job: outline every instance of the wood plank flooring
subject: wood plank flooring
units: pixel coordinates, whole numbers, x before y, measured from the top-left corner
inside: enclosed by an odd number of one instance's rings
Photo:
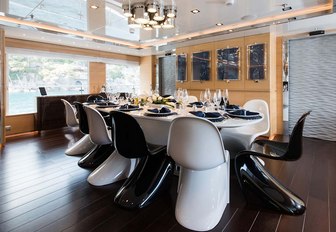
[[[64,154],[65,149],[80,138],[78,131],[66,128],[57,130],[45,131],[38,135],[10,139],[0,153],[0,231],[48,231],[86,231],[163,232],[178,232],[189,231],[177,223],[174,214],[175,207],[177,178],[174,176],[170,189],[158,197],[153,204],[146,208],[138,210],[123,210],[113,203],[113,198],[122,183],[120,182],[102,187],[93,187],[85,181],[91,170],[85,170],[76,165],[80,157],[71,157]],[[269,171],[286,186],[305,200],[307,207],[306,214],[299,216],[290,216],[247,205],[237,183],[235,176],[231,175],[230,203],[227,207],[220,222],[212,231],[239,232],[249,231],[262,232],[279,231],[336,232],[336,143],[308,138],[304,138],[304,154],[299,161],[292,162],[266,161],[266,166]]]

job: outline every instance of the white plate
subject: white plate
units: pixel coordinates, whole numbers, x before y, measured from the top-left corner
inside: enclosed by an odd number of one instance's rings
[[[239,118],[251,118],[260,116],[260,114],[250,115],[237,115],[228,113],[229,116]]]
[[[143,114],[145,115],[154,116],[167,116],[177,114],[174,112],[161,113],[149,112],[151,111],[147,111]]]

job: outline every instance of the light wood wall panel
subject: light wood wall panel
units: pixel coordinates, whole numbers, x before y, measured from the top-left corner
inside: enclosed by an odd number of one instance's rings
[[[282,99],[282,92],[278,92],[282,85],[282,76],[277,72],[279,65],[277,67],[277,61],[282,59],[281,40],[276,40],[275,34],[269,33],[271,34],[263,34],[220,41],[212,43],[201,44],[193,46],[180,48],[176,49],[176,54],[187,54],[188,58],[187,63],[187,81],[183,82],[176,82],[176,88],[184,88],[188,89],[190,95],[193,95],[199,98],[200,92],[209,87],[212,91],[216,89],[228,89],[229,93],[229,100],[231,104],[237,104],[242,105],[247,101],[253,99],[263,99],[269,104],[270,114],[270,120],[271,124],[270,135],[278,134],[282,134],[282,106],[280,98]],[[241,48],[241,79],[238,81],[223,81],[217,80],[216,54],[218,49],[237,46]],[[266,43],[266,79],[257,81],[247,79],[247,46],[261,43]],[[192,61],[191,57],[193,52],[202,51],[206,51],[210,49],[212,58],[211,63],[211,81],[192,81]]]
[[[7,116],[6,119],[6,125],[10,125],[11,126],[11,130],[6,132],[6,135],[11,135],[29,132],[32,132],[36,130],[35,121],[36,114],[22,114],[24,115]]]
[[[89,65],[89,81],[90,93],[99,93],[101,90],[102,86],[106,84],[106,65],[105,63],[95,62],[90,62]]]
[[[153,56],[144,56],[146,57],[141,57],[140,66],[140,93],[149,93],[149,91],[153,88],[155,88],[156,80],[156,74],[155,69],[156,71],[155,64],[155,57]]]

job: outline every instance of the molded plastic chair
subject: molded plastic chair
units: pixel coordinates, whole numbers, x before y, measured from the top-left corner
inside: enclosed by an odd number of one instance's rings
[[[254,111],[259,112],[263,114],[263,120],[258,123],[243,127],[235,128],[222,128],[221,133],[225,147],[229,150],[232,158],[239,152],[243,150],[247,150],[250,149],[251,144],[258,136],[265,135],[269,132],[270,127],[269,116],[269,108],[267,102],[263,100],[258,99],[254,99],[249,101],[244,104],[243,108],[250,111]]]
[[[305,204],[303,200],[285,187],[270,174],[269,174],[260,161],[260,158],[264,158],[278,160],[293,161],[299,159],[302,153],[302,136],[305,119],[310,113],[310,111],[303,114],[297,122],[293,130],[288,143],[266,140],[256,140],[251,148],[254,148],[261,145],[263,149],[258,148],[263,152],[258,152],[254,150],[239,152],[235,159],[235,169],[238,179],[238,181],[248,201],[252,202],[256,202],[256,199],[268,207],[286,214],[297,215],[303,214],[305,211]],[[249,193],[255,193],[252,195]]]
[[[94,144],[92,144],[89,138],[89,136],[85,135],[65,151],[65,154],[70,156],[77,155],[82,155],[94,148]],[[76,113],[74,109],[70,103],[64,99],[61,99],[65,106],[66,116],[66,122],[69,127],[74,127],[79,125],[79,119],[76,118]]]
[[[138,159],[139,161],[135,169],[116,194],[114,201],[119,205],[126,208],[143,208],[152,202],[160,190],[168,184],[168,177],[170,177],[173,171],[174,163],[172,159],[166,155],[166,147],[153,145],[146,143],[145,137],[141,128],[137,121],[130,115],[122,112],[121,112],[115,111],[111,113],[112,122],[114,129],[114,142],[116,149],[120,155],[130,159]]]
[[[76,116],[76,112],[74,108],[67,100],[63,99],[61,99],[65,107],[65,115],[66,123],[68,127],[75,127],[79,125],[79,123]]]
[[[78,165],[83,168],[95,168],[101,164],[114,150],[114,146],[104,145],[97,145],[92,142],[91,141],[89,133],[90,133],[89,128],[87,116],[82,103],[78,102],[74,102],[74,104],[77,110],[77,113],[79,122],[79,126],[80,130],[84,135],[88,141],[89,145],[91,149],[90,149],[84,153],[86,154],[78,161]]]
[[[168,146],[168,153],[180,167],[180,172],[178,190],[178,194],[175,211],[175,216],[178,222],[183,226],[189,229],[199,231],[210,230],[218,224],[226,207],[229,202],[230,170],[230,162],[229,153],[224,147],[220,133],[214,124],[205,119],[193,117],[178,117],[172,121],[169,133]]]
[[[252,145],[252,150],[261,151],[265,155],[269,156],[269,158],[274,159],[289,161],[294,161],[300,158],[302,153],[302,137],[305,120],[307,116],[312,112],[308,111],[301,116],[294,127],[291,134],[288,142],[284,142],[271,140],[259,139],[255,140]]]
[[[133,162],[119,155],[119,153],[114,149],[111,134],[102,115],[95,109],[90,107],[84,107],[87,116],[90,134],[90,138],[92,142],[98,145],[105,145],[110,147],[110,154],[107,159],[92,172],[87,179],[90,184],[97,186],[107,185],[128,177],[133,170],[135,165],[135,161]]]

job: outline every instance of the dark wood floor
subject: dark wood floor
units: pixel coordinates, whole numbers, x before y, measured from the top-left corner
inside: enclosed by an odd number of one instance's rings
[[[92,187],[85,181],[90,172],[77,166],[78,157],[70,157],[63,154],[68,145],[78,139],[78,133],[68,129],[44,132],[40,135],[21,138],[11,139],[1,152],[0,161],[0,231],[91,231],[144,231],[148,232],[157,231],[189,231],[177,223],[174,217],[174,206],[176,199],[176,178],[174,178],[170,190],[158,197],[154,203],[148,207],[140,210],[131,211],[119,208],[113,203],[113,198],[121,183],[112,184],[104,187]],[[274,176],[305,200],[307,207],[306,213],[301,216],[289,216],[249,207],[245,202],[233,174],[231,180],[230,203],[227,207],[220,222],[212,231],[228,231],[232,232],[257,231],[311,231],[315,232],[336,231],[336,143],[304,138],[304,156],[297,162],[283,162],[275,161],[266,163],[267,167]]]

